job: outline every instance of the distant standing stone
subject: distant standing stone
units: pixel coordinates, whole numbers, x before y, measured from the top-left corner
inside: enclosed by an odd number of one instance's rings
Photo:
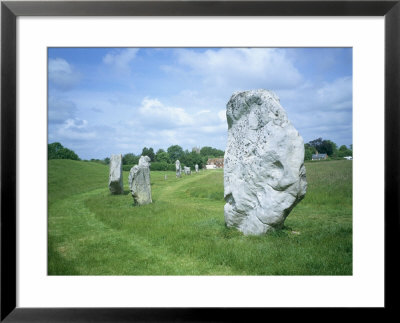
[[[254,90],[234,93],[227,104],[228,141],[224,159],[224,196],[226,203],[224,207],[224,213],[227,226],[235,227],[246,235],[260,235],[272,230],[282,228],[286,218],[295,205],[305,196],[307,186],[304,162],[304,144],[302,138],[288,119],[285,111],[280,104],[279,99],[274,93],[266,90]]]
[[[150,178],[150,158],[147,156],[141,156],[139,160],[139,164],[131,168],[128,180],[129,181],[129,185],[134,202],[135,205],[143,205],[147,204],[152,203],[151,187]]]
[[[122,156],[121,154],[119,155],[112,155],[110,159],[109,186],[108,184],[110,190],[111,194],[123,194],[123,182],[122,161]]]
[[[184,166],[184,171],[185,175],[191,175],[191,171],[190,167],[188,167]]]
[[[195,170],[197,174],[199,172],[199,168],[198,164],[195,164]]]
[[[181,177],[181,167],[179,159],[178,161],[177,159],[175,164],[176,166],[176,177],[179,178]]]

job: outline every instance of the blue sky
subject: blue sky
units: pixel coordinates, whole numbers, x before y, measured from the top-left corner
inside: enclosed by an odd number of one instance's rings
[[[226,104],[234,91],[264,88],[272,90],[277,94],[292,123],[306,142],[320,137],[334,141],[339,146],[352,144],[352,48],[48,48],[48,143],[59,141],[66,147],[75,151],[81,159],[102,158],[119,153],[129,153],[140,154],[143,147],[152,147],[156,151],[177,144],[190,151],[194,147],[210,146],[224,150],[227,139]]]

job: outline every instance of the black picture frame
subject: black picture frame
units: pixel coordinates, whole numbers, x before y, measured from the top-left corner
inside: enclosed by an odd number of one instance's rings
[[[380,317],[383,311],[396,310],[396,289],[399,285],[397,269],[395,262],[398,257],[399,233],[399,209],[400,201],[399,188],[400,172],[399,147],[400,93],[400,0],[360,1],[332,1],[327,0],[301,1],[270,1],[266,0],[252,1],[165,1],[77,1],[2,1],[1,6],[1,283],[1,322],[158,322],[170,322],[237,321],[244,314],[248,321],[258,320],[259,315],[266,317],[265,311],[274,311],[291,310],[296,311],[296,320],[305,312],[300,309],[210,308],[16,308],[17,291],[16,286],[16,146],[16,20],[18,16],[385,16],[385,162],[385,305],[383,309],[374,309]],[[331,317],[335,312],[327,308]]]

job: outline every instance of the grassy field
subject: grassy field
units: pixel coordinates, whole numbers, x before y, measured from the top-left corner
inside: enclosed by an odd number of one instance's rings
[[[94,163],[68,160],[49,160],[48,169],[48,275],[352,275],[352,161],[306,162],[308,189],[305,199],[297,205],[288,217],[283,230],[264,236],[244,236],[235,229],[225,227],[223,211],[223,172],[219,170],[204,171],[177,179],[174,172],[151,172],[153,204],[133,207],[133,200],[128,189],[128,172],[124,172],[125,195],[110,195],[108,188],[108,166]]]

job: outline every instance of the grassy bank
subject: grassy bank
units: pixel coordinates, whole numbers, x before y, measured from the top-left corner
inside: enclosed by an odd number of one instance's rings
[[[153,203],[145,206],[135,207],[128,191],[128,172],[124,172],[125,195],[113,196],[108,191],[108,167],[100,164],[66,160],[49,160],[48,274],[53,275],[352,275],[352,161],[315,162],[306,164],[308,189],[305,199],[298,204],[286,220],[284,230],[262,237],[244,236],[235,229],[225,228],[223,212],[223,172],[219,170],[204,171],[177,179],[174,172],[160,171],[151,172]]]

